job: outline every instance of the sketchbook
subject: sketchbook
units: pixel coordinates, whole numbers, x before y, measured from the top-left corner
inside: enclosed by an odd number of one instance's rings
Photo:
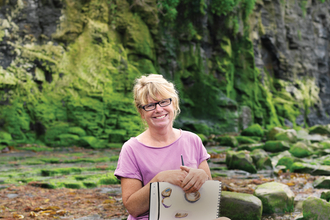
[[[187,220],[212,220],[217,219],[219,215],[221,191],[221,181],[210,180],[205,182],[198,192],[194,193],[187,194],[178,186],[165,182],[157,182],[151,183],[150,188],[149,220],[176,220],[180,219]]]

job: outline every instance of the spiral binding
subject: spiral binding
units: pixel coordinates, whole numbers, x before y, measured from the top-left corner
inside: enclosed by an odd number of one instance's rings
[[[219,193],[218,202],[217,217],[218,218],[220,214],[220,205],[222,204],[220,204],[222,189],[222,184],[223,183],[219,182]]]

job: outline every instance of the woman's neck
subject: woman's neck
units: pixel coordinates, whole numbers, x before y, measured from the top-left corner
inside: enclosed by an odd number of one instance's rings
[[[159,129],[156,130],[148,128],[146,131],[137,137],[139,141],[146,145],[154,147],[161,147],[166,146],[172,143],[179,138],[180,134],[180,130],[179,130],[172,127],[169,129],[163,129],[159,130]]]

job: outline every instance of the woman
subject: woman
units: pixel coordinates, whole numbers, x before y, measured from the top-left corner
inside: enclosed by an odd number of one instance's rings
[[[121,181],[123,203],[130,215],[127,220],[142,219],[148,219],[149,200],[150,182],[168,182],[179,186],[187,193],[198,191],[205,181],[211,179],[211,175],[207,160],[209,156],[199,137],[193,133],[173,128],[173,121],[180,112],[179,103],[179,98],[173,84],[164,79],[161,75],[152,74],[137,79],[134,88],[134,103],[142,119],[147,124],[147,129],[142,133],[136,137],[129,140],[123,145],[115,174]],[[181,156],[182,154],[186,166],[181,166]],[[218,218],[224,220],[229,218]]]

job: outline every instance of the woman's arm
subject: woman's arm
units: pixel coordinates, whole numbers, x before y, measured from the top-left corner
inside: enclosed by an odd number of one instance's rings
[[[181,166],[181,169],[187,172],[188,174],[187,176],[182,183],[182,189],[187,193],[195,192],[198,191],[205,182],[207,180],[212,180],[211,173],[208,164],[206,160],[205,160],[199,165],[198,169],[196,169],[184,166]]]
[[[150,183],[155,182],[169,182],[175,185],[181,186],[182,181],[184,180],[187,175],[187,173],[180,170],[170,170],[168,171],[163,171],[159,173],[147,184],[143,187],[141,181],[137,179],[125,178],[122,177],[121,179],[122,195],[123,203],[130,215],[136,217],[148,211],[149,207],[149,201]]]

